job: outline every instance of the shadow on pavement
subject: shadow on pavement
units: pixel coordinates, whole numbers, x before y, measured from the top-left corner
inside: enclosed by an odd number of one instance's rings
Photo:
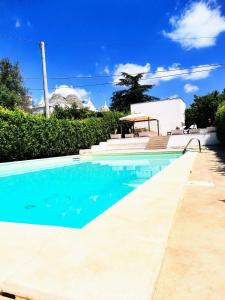
[[[225,176],[225,148],[221,146],[218,146],[214,147],[210,146],[210,147],[208,146],[209,149],[214,151],[216,155],[216,159],[219,164],[218,166],[218,163],[216,167],[212,167],[211,170],[215,172],[219,173]],[[225,183],[224,184],[225,186]]]

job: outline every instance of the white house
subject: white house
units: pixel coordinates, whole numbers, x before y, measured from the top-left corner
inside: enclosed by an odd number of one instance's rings
[[[154,118],[159,120],[159,132],[164,135],[168,132],[177,128],[182,128],[185,124],[185,110],[186,106],[184,102],[181,98],[171,99],[167,99],[158,101],[133,104],[131,106],[131,113],[143,113],[148,115]],[[135,123],[135,127],[147,128],[147,124],[143,123]],[[157,131],[157,126],[156,122],[152,121],[151,124],[151,130]]]

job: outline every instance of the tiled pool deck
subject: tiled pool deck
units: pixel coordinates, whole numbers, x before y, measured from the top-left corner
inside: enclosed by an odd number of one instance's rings
[[[156,280],[159,273],[169,234],[174,218],[177,206],[182,196],[196,153],[189,152],[175,161],[169,166],[129,194],[110,209],[80,230],[58,227],[30,225],[10,223],[0,223],[0,290],[13,294],[35,300],[150,300],[153,293]]]
[[[225,299],[225,151],[217,149],[214,151],[203,151],[203,153],[197,155],[194,165],[184,192],[184,197],[178,209],[167,247],[166,253],[160,274],[157,282],[154,300],[220,300]]]

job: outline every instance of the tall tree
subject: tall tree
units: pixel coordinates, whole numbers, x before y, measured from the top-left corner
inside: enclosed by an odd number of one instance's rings
[[[27,106],[28,100],[27,89],[24,87],[23,80],[18,63],[14,64],[10,62],[9,58],[5,58],[0,60],[0,105],[10,109],[14,108],[18,106],[19,107],[25,108]]]
[[[150,96],[146,94],[145,94],[148,90],[153,88],[153,85],[144,85],[140,84],[141,78],[142,80],[143,74],[141,73],[134,76],[124,72],[121,74],[123,78],[120,78],[118,83],[115,85],[121,86],[125,86],[128,88],[126,89],[114,92],[112,98],[111,109],[114,110],[120,111],[127,112],[130,110],[130,105],[136,103],[148,102],[151,101],[158,100],[158,98]]]
[[[192,105],[191,103],[191,106],[187,108],[185,112],[186,126],[188,127],[194,123],[196,123],[198,127],[206,127],[212,124],[213,125],[215,121],[215,115],[219,105],[224,101],[225,101],[225,90],[222,91],[224,92],[220,93],[218,91],[214,91],[206,95],[202,96],[194,96],[194,101]]]

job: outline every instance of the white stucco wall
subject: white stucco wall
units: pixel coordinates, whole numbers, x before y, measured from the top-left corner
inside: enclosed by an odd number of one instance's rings
[[[185,110],[186,106],[182,99],[178,98],[176,99],[162,100],[160,101],[141,103],[131,105],[131,113],[144,113],[149,115],[153,118],[155,118],[159,120],[160,133],[164,135],[169,131],[173,130],[177,127],[181,128],[185,122]],[[135,127],[147,127],[147,122],[143,123],[135,123]],[[157,132],[156,122],[152,121],[151,124],[151,129]]]
[[[199,139],[202,146],[207,146],[219,144],[219,141],[217,137],[216,132],[210,132],[212,133],[200,134],[195,134],[175,135],[171,135],[168,142],[167,148],[176,148],[185,147],[191,138],[197,138]],[[198,145],[198,144],[197,140],[193,140],[193,141],[190,145],[190,147],[197,147]]]

